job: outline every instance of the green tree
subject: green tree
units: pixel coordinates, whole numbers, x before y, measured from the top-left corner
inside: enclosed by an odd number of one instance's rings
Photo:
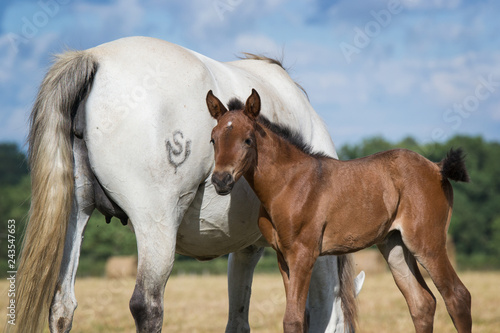
[[[352,144],[354,145],[347,144],[341,147],[338,152],[339,158],[342,160],[348,160],[366,156],[378,152],[390,149],[395,146],[380,136],[376,136],[371,138],[363,139],[361,144]]]
[[[25,154],[19,150],[19,148],[16,144],[12,143],[0,143],[0,187],[8,185],[14,185],[18,183],[24,176],[28,174],[28,166]]]
[[[5,276],[7,271],[12,269],[7,269],[7,261],[8,227],[8,220],[15,220],[15,243],[16,257],[15,255],[16,265],[19,258],[19,252],[21,248],[22,236],[28,216],[30,201],[31,184],[29,176],[25,176],[15,185],[8,185],[0,187],[0,259],[0,276]]]
[[[103,275],[105,263],[110,256],[125,255],[132,255],[137,254],[135,235],[128,226],[123,226],[118,219],[112,219],[111,223],[107,224],[103,215],[95,210],[87,225],[85,232],[85,236],[82,244],[80,264],[78,270],[78,276],[95,275]]]

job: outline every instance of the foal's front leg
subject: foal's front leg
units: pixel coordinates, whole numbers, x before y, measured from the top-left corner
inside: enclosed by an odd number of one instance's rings
[[[285,253],[279,253],[278,256],[284,262],[280,262],[280,270],[282,274],[285,285],[286,293],[286,308],[283,323],[284,333],[301,332],[307,332],[308,328],[306,313],[306,305],[313,266],[318,256],[301,244],[293,247]]]
[[[306,310],[307,297],[314,264],[319,254],[303,245],[298,237],[288,243],[293,245],[287,249],[280,248],[280,239],[277,231],[274,226],[269,215],[262,205],[259,214],[259,228],[264,237],[271,246],[276,250],[278,261],[280,271],[282,275],[285,289],[286,299],[286,308],[283,323],[285,333],[296,332],[307,332]]]

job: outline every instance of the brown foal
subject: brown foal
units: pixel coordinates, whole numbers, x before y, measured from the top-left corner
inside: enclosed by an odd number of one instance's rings
[[[432,332],[436,301],[417,267],[417,261],[427,270],[443,298],[449,313],[458,332],[471,332],[471,296],[451,265],[446,252],[446,235],[452,213],[453,189],[448,179],[467,182],[468,178],[461,150],[453,150],[439,163],[434,163],[414,152],[402,149],[391,150],[349,161],[341,161],[311,152],[309,147],[300,142],[292,131],[271,123],[260,114],[260,97],[254,89],[244,106],[240,101],[238,109],[230,111],[209,91],[206,101],[209,111],[217,121],[217,126],[213,129],[211,141],[215,151],[215,166],[212,181],[218,193],[222,195],[229,194],[235,182],[243,175],[262,202],[258,224],[262,234],[277,252],[286,293],[286,309],[283,323],[285,332],[307,332],[307,321],[305,317],[306,300],[313,266],[319,255],[340,255],[356,251],[376,244],[388,263],[396,283],[406,300],[417,332]]]

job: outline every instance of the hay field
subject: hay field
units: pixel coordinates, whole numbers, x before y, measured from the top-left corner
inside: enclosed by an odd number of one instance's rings
[[[173,276],[166,286],[164,332],[224,332],[228,306],[225,276]],[[128,302],[133,290],[134,284],[133,279],[110,280],[98,278],[77,279],[76,287],[79,306],[76,312],[72,332],[135,332],[133,319],[128,308]],[[389,273],[369,274],[359,298],[360,315],[358,332],[412,332],[413,328],[406,304]],[[462,272],[460,276],[473,295],[473,312],[474,332],[498,332],[500,325],[500,294],[499,290],[500,272]],[[284,309],[284,295],[280,275],[255,275],[250,316],[252,332],[281,332],[281,322]],[[435,332],[455,332],[452,324],[446,312],[442,299],[438,296],[438,308],[435,320]],[[5,318],[7,302],[7,281],[0,281],[0,317]]]

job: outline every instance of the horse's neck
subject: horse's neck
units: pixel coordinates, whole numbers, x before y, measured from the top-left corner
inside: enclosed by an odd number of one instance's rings
[[[276,193],[280,192],[287,180],[291,178],[291,174],[298,172],[294,167],[300,162],[306,162],[310,157],[292,144],[270,130],[266,128],[264,130],[265,134],[256,132],[257,156],[256,164],[247,173],[245,177],[263,204],[272,199]]]

